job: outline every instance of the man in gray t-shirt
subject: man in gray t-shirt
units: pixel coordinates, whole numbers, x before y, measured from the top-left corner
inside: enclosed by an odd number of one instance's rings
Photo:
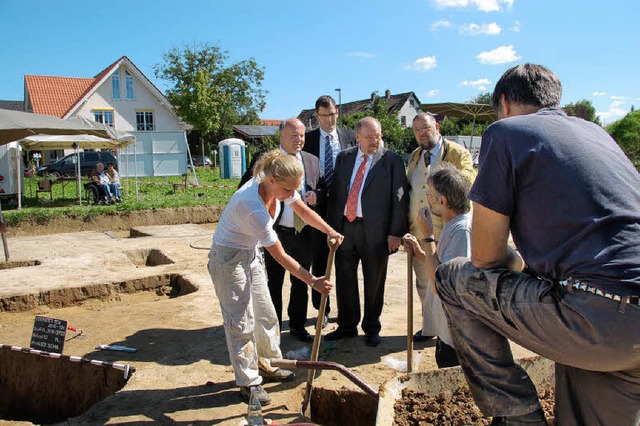
[[[434,280],[436,267],[456,257],[470,258],[470,203],[467,197],[470,186],[469,182],[459,170],[447,163],[444,163],[430,173],[427,179],[428,191],[427,199],[429,207],[421,209],[417,216],[416,221],[422,234],[426,236],[422,246],[413,234],[406,234],[403,239],[406,247],[413,252],[416,258],[422,260],[426,266],[427,275],[420,278],[430,283],[432,288],[426,290],[433,293],[432,297],[427,293],[424,300],[423,321],[423,329],[433,330],[437,337],[436,346],[436,361],[439,368],[449,367],[459,365],[446,318],[439,298],[435,293]],[[445,222],[436,248],[432,213],[439,216]]]

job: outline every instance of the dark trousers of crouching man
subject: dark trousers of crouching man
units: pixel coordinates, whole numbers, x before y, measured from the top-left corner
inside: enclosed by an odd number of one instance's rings
[[[556,407],[555,420],[557,425],[638,425],[640,421],[640,307],[624,298],[622,302],[534,277],[528,274],[502,269],[484,270],[474,267],[468,259],[457,258],[440,266],[436,272],[436,286],[444,308],[461,365],[477,405],[486,416],[517,416],[540,408],[535,387],[523,369],[514,362],[508,339],[555,362],[556,388]]]

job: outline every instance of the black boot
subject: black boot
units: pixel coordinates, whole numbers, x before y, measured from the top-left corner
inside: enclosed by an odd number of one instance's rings
[[[510,426],[546,426],[546,420],[542,408],[540,408],[533,412],[527,414],[515,416],[510,416],[494,417],[491,425]]]

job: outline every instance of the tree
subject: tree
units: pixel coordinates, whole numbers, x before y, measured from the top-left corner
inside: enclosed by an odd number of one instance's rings
[[[361,112],[342,117],[342,127],[354,130],[358,121],[366,116],[372,116],[379,120],[381,124],[383,139],[386,147],[401,155],[410,152],[414,143],[414,136],[412,128],[402,127],[398,120],[397,116],[389,114],[385,98],[377,96],[370,110],[365,112]]]
[[[253,58],[229,64],[229,53],[216,45],[205,43],[180,48],[174,47],[162,56],[164,62],[154,65],[155,76],[170,83],[170,87],[166,92],[167,97],[176,110],[177,115],[187,123],[193,126],[194,135],[203,142],[217,142],[233,135],[232,126],[236,124],[257,124],[259,114],[265,108],[265,97],[268,92],[261,89],[264,76],[264,68],[260,67]]]
[[[566,105],[562,108],[568,116],[575,116],[595,123],[601,126],[600,118],[596,116],[596,112],[595,108],[589,100],[584,99],[574,103],[570,103]]]
[[[640,170],[640,109],[629,113],[621,119],[607,126],[605,129],[619,145],[638,170]]]
[[[472,103],[483,104],[492,105],[492,93],[490,92],[484,92],[486,93],[479,94],[475,97],[468,102]]]

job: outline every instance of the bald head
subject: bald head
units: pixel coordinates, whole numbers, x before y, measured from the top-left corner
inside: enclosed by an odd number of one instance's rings
[[[288,154],[296,154],[300,152],[304,145],[305,125],[297,118],[291,118],[281,121],[279,129],[280,137],[280,145]]]

